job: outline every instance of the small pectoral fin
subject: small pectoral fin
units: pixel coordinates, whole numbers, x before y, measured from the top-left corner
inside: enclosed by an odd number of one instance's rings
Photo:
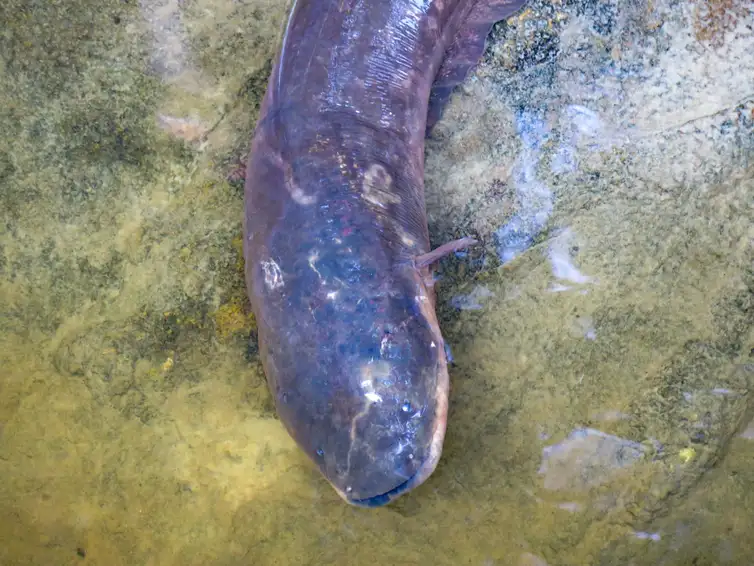
[[[435,249],[427,253],[416,257],[414,261],[416,268],[422,268],[427,267],[448,255],[457,251],[476,245],[478,241],[470,237],[467,237],[452,241],[442,245]]]

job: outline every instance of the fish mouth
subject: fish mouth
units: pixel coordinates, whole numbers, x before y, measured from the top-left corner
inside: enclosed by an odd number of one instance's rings
[[[415,487],[423,483],[434,471],[439,461],[441,451],[435,450],[435,447],[438,446],[437,439],[433,438],[430,454],[421,467],[416,473],[407,480],[390,490],[382,494],[366,498],[358,499],[354,499],[340,489],[336,489],[339,495],[348,503],[356,507],[369,508],[375,508],[384,506]],[[439,445],[441,449],[445,430],[444,422],[436,432],[435,435],[440,434]]]
[[[345,496],[346,501],[350,504],[358,507],[367,508],[375,508],[384,506],[402,494],[410,490],[414,486],[424,480],[417,481],[416,479],[420,472],[418,472],[404,483],[383,494],[363,499],[352,499]]]

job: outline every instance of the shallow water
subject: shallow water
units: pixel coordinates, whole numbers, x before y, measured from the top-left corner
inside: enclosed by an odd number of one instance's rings
[[[486,245],[442,264],[439,313],[454,357],[448,438],[440,467],[426,484],[386,508],[366,510],[347,507],[304,458],[278,422],[254,350],[246,345],[254,324],[246,304],[240,253],[242,187],[225,179],[246,149],[286,6],[279,0],[123,0],[8,1],[0,6],[0,473],[0,564],[139,564],[414,564],[451,565],[752,564],[754,517],[754,192],[754,15],[746,2],[540,2],[494,30],[483,64],[457,92],[427,146],[427,205],[434,244],[465,233],[479,236]]]

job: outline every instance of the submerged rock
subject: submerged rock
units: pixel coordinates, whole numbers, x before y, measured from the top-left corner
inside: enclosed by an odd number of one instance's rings
[[[586,490],[609,481],[616,471],[629,467],[645,455],[645,449],[641,444],[589,428],[579,428],[571,432],[565,441],[547,447],[543,450],[542,461],[539,471],[544,477],[544,487],[549,490]]]

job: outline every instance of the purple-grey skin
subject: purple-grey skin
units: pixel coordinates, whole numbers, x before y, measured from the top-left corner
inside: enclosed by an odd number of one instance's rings
[[[424,139],[454,87],[462,81],[481,56],[491,25],[516,13],[526,0],[294,0],[257,124],[246,171],[244,246],[248,292],[257,322],[261,361],[280,417],[287,430],[346,502],[363,507],[381,506],[424,482],[432,474],[440,458],[446,429],[449,381],[444,343],[435,312],[435,299],[430,266],[443,256],[475,242],[467,237],[430,251],[423,187]]]

